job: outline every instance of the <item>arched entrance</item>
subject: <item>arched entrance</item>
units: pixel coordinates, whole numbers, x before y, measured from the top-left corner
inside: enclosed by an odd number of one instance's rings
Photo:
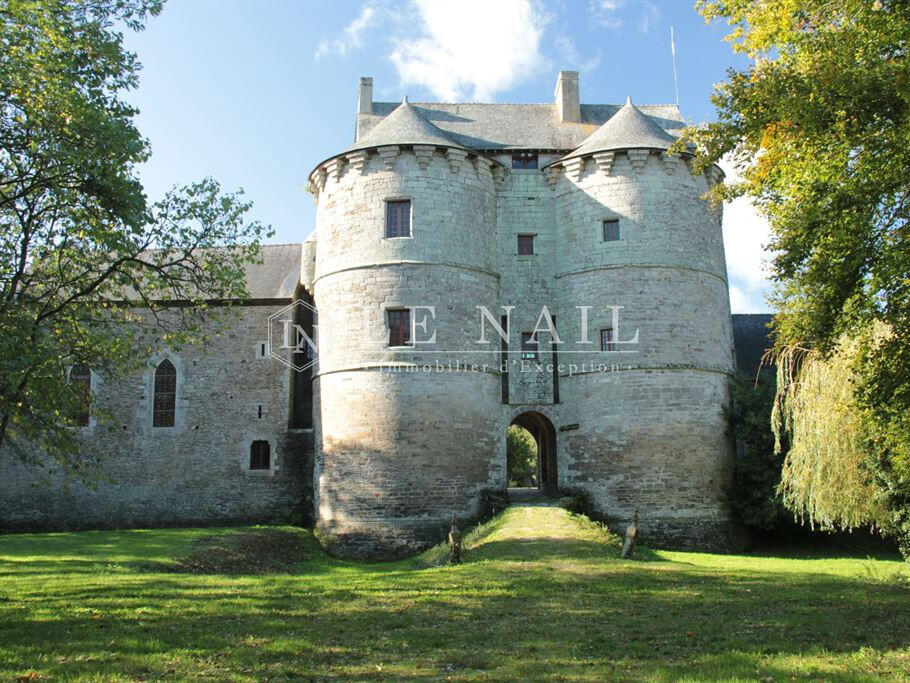
[[[558,486],[556,451],[556,433],[552,422],[544,414],[534,411],[529,411],[520,414],[513,419],[510,424],[523,428],[531,434],[537,446],[537,488],[542,492],[548,494],[556,494]]]

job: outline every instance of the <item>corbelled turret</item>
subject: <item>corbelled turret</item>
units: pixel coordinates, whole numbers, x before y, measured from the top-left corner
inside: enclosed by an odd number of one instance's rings
[[[365,135],[345,150],[344,153],[388,145],[429,145],[462,149],[466,149],[421,115],[408,101],[406,96],[402,104]]]
[[[582,143],[579,147],[563,157],[560,161],[605,151],[612,151],[624,149],[648,149],[667,150],[677,139],[665,131],[631,102],[631,98],[627,98],[625,105]]]

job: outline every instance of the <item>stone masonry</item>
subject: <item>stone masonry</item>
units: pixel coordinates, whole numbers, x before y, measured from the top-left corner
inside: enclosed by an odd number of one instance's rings
[[[317,204],[317,228],[307,250],[311,276],[303,279],[320,313],[320,365],[315,377],[320,404],[316,436],[315,513],[321,537],[343,556],[401,555],[440,540],[452,513],[465,520],[479,517],[484,491],[505,489],[505,433],[511,422],[540,424],[536,438],[555,446],[555,468],[548,489],[584,491],[598,516],[622,527],[638,509],[643,533],[653,541],[688,547],[730,547],[739,539],[724,498],[732,460],[723,417],[734,351],[720,216],[701,196],[722,176],[716,167],[705,176],[691,174],[688,153],[668,154],[683,121],[676,108],[579,104],[577,73],[561,73],[553,105],[457,105],[372,103],[372,79],[362,79],[355,145],[317,166],[310,177]],[[394,348],[382,343],[389,309],[411,309],[414,336],[434,342]],[[407,236],[386,236],[386,203],[409,199],[411,226]],[[486,321],[492,344],[479,344],[481,307],[510,319],[508,342],[504,346]],[[520,350],[521,336],[538,328],[544,306],[555,321],[556,336],[540,331],[534,359]],[[619,240],[604,241],[603,220],[618,220]],[[533,254],[518,255],[518,236],[533,237]],[[600,330],[612,327],[616,344],[601,351]],[[537,167],[521,167],[520,158],[534,158]]]
[[[730,549],[741,540],[725,500],[733,456],[724,416],[734,352],[720,215],[701,196],[723,176],[717,167],[695,176],[688,152],[669,153],[684,123],[677,107],[581,103],[576,72],[561,72],[552,104],[374,103],[372,79],[360,79],[355,143],[317,165],[309,177],[317,208],[316,231],[301,245],[270,246],[247,276],[253,299],[234,307],[234,316],[205,349],[162,350],[133,377],[119,384],[93,376],[93,399],[116,415],[115,425],[90,424],[83,433],[107,455],[100,471],[106,479],[92,488],[0,458],[0,528],[114,527],[296,520],[315,524],[320,540],[336,554],[352,557],[396,557],[442,541],[454,513],[462,525],[485,515],[485,499],[506,492],[506,431],[513,422],[531,429],[541,451],[541,487],[585,494],[595,515],[622,530],[637,510],[644,542],[696,548]],[[264,353],[270,316],[301,300],[316,305],[319,323],[305,329],[319,342],[316,366],[298,373]],[[175,427],[153,427],[150,410],[154,367],[166,357],[178,368]],[[409,320],[408,342],[390,346],[390,320],[405,311]],[[254,442],[268,441],[272,456],[267,469],[252,469]],[[390,233],[390,202],[408,221]],[[537,344],[522,350],[521,336],[533,333]]]

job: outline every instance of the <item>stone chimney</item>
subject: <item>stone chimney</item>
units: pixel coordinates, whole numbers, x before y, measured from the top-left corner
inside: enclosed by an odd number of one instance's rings
[[[358,114],[372,114],[373,77],[361,77],[358,92]],[[576,86],[576,101],[577,99],[577,84]]]
[[[580,122],[580,110],[579,87],[578,79],[579,75],[577,71],[559,71],[555,92],[555,103],[559,120],[563,122]]]

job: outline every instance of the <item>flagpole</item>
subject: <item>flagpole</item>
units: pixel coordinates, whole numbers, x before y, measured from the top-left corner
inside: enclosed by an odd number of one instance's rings
[[[673,70],[676,101],[677,109],[679,106],[679,90],[678,81],[677,62],[675,40],[674,28],[672,25],[670,29],[671,55],[672,53]]]

